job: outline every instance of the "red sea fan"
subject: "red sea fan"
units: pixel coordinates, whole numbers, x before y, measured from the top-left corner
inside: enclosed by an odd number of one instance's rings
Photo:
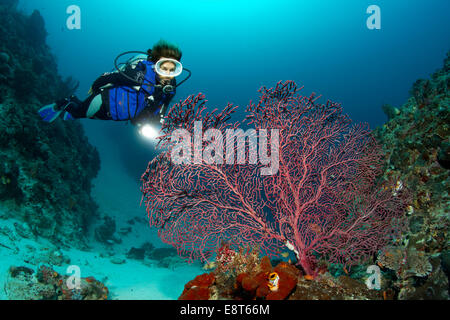
[[[143,185],[142,190],[151,226],[157,227],[162,240],[174,246],[180,255],[189,259],[209,259],[219,245],[224,241],[236,246],[258,245],[266,254],[275,254],[284,246],[295,252],[299,263],[307,274],[316,274],[316,258],[320,257],[349,266],[369,257],[399,235],[403,228],[403,213],[407,204],[404,189],[393,192],[391,188],[377,184],[377,178],[381,172],[382,154],[367,125],[352,125],[339,104],[329,101],[325,104],[318,104],[314,94],[309,97],[300,96],[295,82],[288,81],[270,89],[262,87],[259,103],[248,105],[246,121],[248,152],[236,162],[233,157],[238,157],[243,146],[238,143],[217,143],[230,132],[239,130],[241,123],[227,124],[235,109],[230,104],[218,116],[213,112],[202,115],[205,109],[202,95],[191,97],[171,109],[168,121],[163,129],[162,143],[170,148],[153,160],[142,177]],[[184,153],[202,148],[203,155],[208,151],[210,156],[182,164],[172,162],[175,141],[170,140],[172,131],[178,128],[193,130],[196,122],[202,124],[204,129],[216,129],[214,139],[204,139],[199,142],[189,138],[184,140]],[[272,159],[270,171],[263,160]],[[260,157],[257,163],[251,154],[252,150]],[[272,148],[264,144],[265,138]],[[269,158],[261,157],[265,152]],[[186,159],[192,159],[190,153]]]

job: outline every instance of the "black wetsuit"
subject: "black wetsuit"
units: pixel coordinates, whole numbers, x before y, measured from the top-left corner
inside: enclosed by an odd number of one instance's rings
[[[92,118],[95,119],[108,120],[112,120],[109,103],[109,87],[103,88],[102,87],[108,84],[110,84],[115,87],[120,86],[126,86],[131,87],[139,85],[132,81],[117,71],[115,72],[105,73],[96,79],[92,85],[92,94],[83,101],[79,100],[76,96],[70,96],[70,103],[65,110],[69,112],[74,118],[86,118],[89,107],[92,101],[97,95],[101,94],[102,102],[100,108]],[[133,118],[129,119],[133,124],[137,124],[149,118],[155,118],[154,112],[160,107],[164,106],[166,110],[175,93],[170,95],[163,94],[162,88],[156,85],[152,94],[153,99],[146,99],[147,104],[144,110],[143,110]],[[143,75],[142,70],[134,69],[129,66],[125,69],[124,73],[129,77],[138,81],[142,78]],[[176,84],[176,80],[172,78],[171,85],[175,88]]]

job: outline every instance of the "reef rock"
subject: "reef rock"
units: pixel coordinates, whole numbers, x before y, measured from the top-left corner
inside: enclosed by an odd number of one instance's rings
[[[91,196],[91,181],[99,173],[100,161],[98,152],[88,141],[82,126],[78,121],[66,122],[59,120],[50,124],[42,121],[37,113],[39,108],[66,96],[77,88],[77,83],[70,78],[63,80],[57,70],[56,59],[45,42],[46,34],[44,20],[37,10],[28,17],[16,10],[17,1],[9,0],[1,0],[0,5],[0,159],[0,205],[3,219],[15,218],[27,224],[17,224],[17,231],[22,237],[41,236],[47,238],[56,244],[67,244],[71,246],[82,247],[91,219],[97,215],[97,206]]]
[[[432,259],[437,258],[442,260],[442,265],[445,265],[445,252],[449,251],[450,205],[449,191],[450,187],[449,160],[450,148],[450,51],[444,61],[443,68],[433,73],[429,79],[419,79],[414,83],[410,92],[411,96],[403,106],[399,108],[399,112],[393,117],[392,108],[383,107],[390,119],[386,124],[376,130],[376,135],[386,154],[386,164],[383,179],[397,181],[397,186],[407,188],[411,195],[411,203],[407,211],[409,230],[401,239],[396,239],[396,244],[380,253],[377,260],[381,266],[395,271],[397,278],[393,286],[401,289],[398,298],[405,299],[429,298],[443,299],[444,295],[432,285],[428,285],[429,290],[421,289],[423,285],[444,274],[437,266],[433,266]]]
[[[18,266],[11,266],[8,275],[4,290],[10,300],[107,300],[109,294],[108,289],[99,281],[92,277],[81,278],[78,285],[70,280],[68,276],[61,275],[48,266],[41,265],[36,272],[28,267]]]

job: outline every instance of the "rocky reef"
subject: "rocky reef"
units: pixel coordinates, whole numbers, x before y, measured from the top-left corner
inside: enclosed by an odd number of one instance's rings
[[[4,289],[7,295],[10,300],[107,300],[109,292],[107,287],[93,277],[79,278],[79,286],[73,286],[71,279],[67,276],[61,275],[48,266],[42,265],[35,271],[27,267],[21,266],[10,266],[8,277]]]
[[[47,34],[42,16],[35,10],[29,17],[16,10],[17,0],[0,0],[0,156],[2,160],[0,164],[0,218],[6,219],[11,217],[22,220],[33,235],[40,235],[58,243],[68,243],[72,246],[80,246],[91,217],[96,214],[97,206],[90,195],[92,179],[96,176],[100,166],[99,152],[87,141],[82,125],[77,121],[65,122],[58,120],[50,124],[42,121],[36,111],[42,106],[67,96],[77,89],[78,83],[71,78],[63,79],[58,73],[56,59],[45,42]]]
[[[450,268],[449,234],[450,220],[450,200],[449,196],[450,184],[450,91],[450,53],[446,53],[443,68],[433,73],[429,79],[419,79],[414,83],[410,92],[411,96],[404,105],[398,108],[387,105],[382,107],[390,120],[375,131],[387,157],[383,179],[395,179],[400,187],[404,186],[410,190],[412,202],[407,211],[409,231],[405,233],[401,242],[396,245],[387,247],[378,257],[378,265],[395,273],[393,283],[399,299],[448,299],[448,279]]]
[[[224,299],[241,300],[369,300],[375,300],[392,299],[392,294],[384,291],[369,290],[364,283],[345,275],[334,277],[325,268],[321,268],[320,273],[315,277],[303,274],[301,270],[288,261],[277,261],[275,267],[267,256],[259,258],[259,251],[255,249],[248,249],[237,252],[229,252],[225,255],[219,253],[217,260],[211,264],[207,265],[205,269],[213,268],[212,272],[203,274],[188,282],[178,300],[220,300]]]

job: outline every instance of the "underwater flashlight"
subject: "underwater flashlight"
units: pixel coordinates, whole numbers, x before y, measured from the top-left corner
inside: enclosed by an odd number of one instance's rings
[[[140,135],[147,139],[152,140],[156,139],[158,136],[158,130],[153,126],[149,124],[143,124],[139,130]]]

